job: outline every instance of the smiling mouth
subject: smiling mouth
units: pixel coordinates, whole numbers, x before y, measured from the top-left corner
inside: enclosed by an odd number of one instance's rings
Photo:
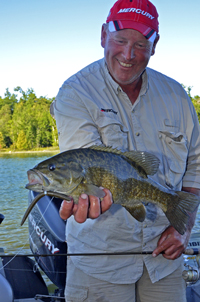
[[[124,63],[124,62],[117,60],[122,67],[124,67],[129,68],[133,66],[133,64]]]

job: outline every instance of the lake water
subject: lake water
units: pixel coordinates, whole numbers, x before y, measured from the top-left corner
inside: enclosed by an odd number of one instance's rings
[[[50,153],[39,152],[41,153],[20,153],[12,154],[0,155],[0,213],[6,217],[0,227],[0,246],[4,248],[5,253],[14,253],[18,252],[25,253],[30,253],[28,238],[28,225],[27,220],[23,226],[19,226],[28,204],[28,190],[24,188],[27,182],[28,184],[27,174],[27,170],[31,168],[41,161],[53,155]]]
[[[5,254],[30,254],[31,252],[29,247],[28,232],[28,222],[26,221],[23,226],[20,226],[20,223],[23,216],[28,205],[28,190],[24,188],[27,182],[28,184],[27,170],[33,167],[38,163],[47,158],[57,153],[38,152],[40,153],[16,153],[8,154],[4,155],[0,154],[0,213],[4,215],[5,218],[0,226],[0,247],[4,249]],[[49,279],[44,276],[44,278],[49,288],[51,284]]]

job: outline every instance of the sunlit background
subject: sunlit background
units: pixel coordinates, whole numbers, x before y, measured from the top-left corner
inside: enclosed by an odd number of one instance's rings
[[[4,96],[7,87],[11,93],[16,86],[21,86],[25,92],[28,88],[33,88],[37,96],[45,96],[50,98],[56,96],[59,88],[68,77],[90,63],[103,57],[103,50],[100,45],[100,38],[101,26],[106,20],[110,7],[114,4],[115,0],[78,0],[74,1],[64,0],[0,0],[0,97]],[[158,0],[152,0],[159,13],[160,31],[161,37],[157,47],[155,56],[151,58],[149,66],[175,79],[186,86],[192,86],[191,96],[200,95],[199,75],[200,63],[199,57],[200,45],[199,33],[200,27],[199,21],[200,1],[170,0],[166,1]]]

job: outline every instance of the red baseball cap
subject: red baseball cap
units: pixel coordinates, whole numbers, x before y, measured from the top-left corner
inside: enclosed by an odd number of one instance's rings
[[[118,31],[124,29],[133,29],[138,31],[144,35],[149,41],[154,41],[156,34],[159,30],[158,25],[159,25],[158,20],[158,14],[156,9],[154,5],[148,0],[118,0],[113,6],[110,11],[106,21],[109,25],[109,31],[111,32]]]

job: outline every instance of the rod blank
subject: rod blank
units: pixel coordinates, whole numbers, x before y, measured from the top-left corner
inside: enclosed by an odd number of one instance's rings
[[[58,254],[60,253],[52,254],[1,254],[0,252],[0,257],[20,257],[24,256],[31,257],[47,257],[68,256],[109,256],[114,255],[118,256],[123,255],[149,255],[153,253],[153,251],[145,251],[141,252],[116,252],[111,253],[107,252],[103,253],[66,253]],[[200,253],[200,249],[186,249],[184,253],[182,254],[189,255],[199,255]]]

